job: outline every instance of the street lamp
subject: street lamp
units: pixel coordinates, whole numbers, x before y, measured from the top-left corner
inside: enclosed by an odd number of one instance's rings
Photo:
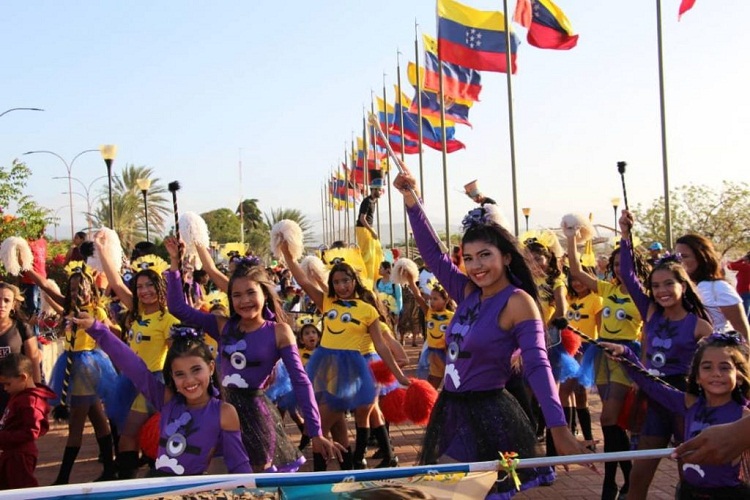
[[[525,222],[526,230],[528,233],[529,227],[529,217],[531,212],[531,208],[527,207],[526,208],[522,208],[522,212],[525,218]]]
[[[71,174],[73,165],[78,158],[84,154],[97,151],[96,149],[87,149],[75,155],[69,164],[62,156],[52,151],[46,150],[37,150],[24,153],[24,155],[37,154],[41,153],[53,155],[62,161],[66,168],[67,173],[69,197],[71,233],[71,241],[73,240],[75,232],[74,227],[74,212],[72,192],[73,192],[72,185],[72,178]]]
[[[616,238],[618,233],[617,229],[618,223],[617,211],[620,203],[620,198],[618,197],[612,197],[611,202],[613,207],[614,215],[614,234]]]
[[[75,177],[71,179],[79,183],[82,187],[85,193],[85,197],[87,202],[87,210],[86,217],[89,235],[92,230],[92,221],[91,216],[92,212],[91,207],[91,199],[90,192],[92,187],[94,183],[102,179],[108,178],[105,174],[105,176],[101,176],[94,179],[87,185],[82,181]],[[52,177],[52,179],[66,179],[66,177]]]
[[[109,209],[109,223],[110,229],[114,229],[113,203],[112,202],[112,164],[116,156],[117,150],[117,145],[100,145],[100,151],[107,167],[108,187]]]
[[[146,241],[149,241],[149,231],[148,210],[147,195],[152,182],[151,178],[141,178],[136,180],[136,183],[141,192],[143,196],[144,204],[145,223],[146,233]]]
[[[59,225],[59,216],[58,218],[59,211],[65,208],[68,208],[68,204],[63,206],[59,207],[55,210],[53,219],[54,233],[54,241],[58,241],[57,233],[57,229]]]
[[[40,108],[22,107],[18,107],[16,108],[12,108],[0,113],[0,117],[4,116],[4,115],[13,111],[23,110],[36,111],[44,111],[44,110]]]

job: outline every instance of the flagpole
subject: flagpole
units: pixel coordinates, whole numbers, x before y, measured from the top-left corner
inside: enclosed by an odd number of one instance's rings
[[[325,211],[324,190],[323,186],[321,189],[321,201],[322,223],[322,231],[323,245],[327,245],[326,226],[326,215]]]
[[[424,202],[425,198],[423,163],[423,142],[421,92],[420,72],[419,61],[418,26],[416,19],[415,20],[415,43],[414,41],[415,51],[416,79],[417,89],[416,93],[417,97],[418,125],[419,168],[420,193]]]
[[[371,127],[371,142],[373,154],[373,164],[375,168],[377,158],[377,143],[374,132]],[[378,238],[382,241],[381,225],[380,216],[380,203],[376,203],[376,218]],[[374,92],[371,88],[371,114],[375,115],[374,100]],[[381,173],[381,180],[382,178],[382,171]]]
[[[336,226],[335,211],[334,206],[332,189],[329,189],[329,197],[331,224],[331,242],[336,241]],[[329,170],[329,186],[331,186],[332,181],[330,180],[332,176]]]
[[[364,180],[363,189],[363,196],[369,196],[369,171],[367,159],[368,153],[368,140],[367,129],[366,110],[364,104],[363,107],[363,174],[363,182]]]
[[[438,66],[439,88],[440,116],[442,132],[441,143],[442,149],[441,154],[442,158],[443,180],[444,195],[445,217],[446,244],[447,248],[451,249],[450,233],[449,210],[448,191],[447,168],[447,138],[445,120],[444,91],[443,80],[443,71],[440,50],[438,50]],[[418,94],[421,99],[421,89],[418,89]],[[417,75],[419,72],[419,68],[417,68]]]
[[[356,225],[358,218],[358,212],[359,208],[357,205],[356,192],[357,194],[357,186],[356,179],[353,179],[354,191],[353,207],[352,211],[353,213],[352,240],[350,240],[350,243],[356,243]],[[355,139],[354,132],[352,129],[351,149],[352,153],[352,157],[354,157],[355,151]],[[356,158],[353,161],[353,168],[350,168],[353,174],[356,167]]]
[[[387,182],[388,204],[389,233],[390,243],[390,248],[392,249],[394,245],[394,232],[392,208],[391,182],[390,165],[390,159],[388,155],[386,155],[386,170]],[[387,129],[391,126],[387,122],[388,118],[387,107],[387,98],[385,82],[386,73],[383,71],[383,104],[385,109],[386,125],[386,129],[385,134],[389,141],[390,137],[390,133]]]
[[[509,26],[507,0],[503,0],[504,27],[505,31],[506,47],[506,73],[508,106],[509,132],[512,181],[513,212],[513,216],[515,235],[519,236],[518,202],[516,164],[515,155],[514,127],[513,110],[512,77],[512,61],[511,59],[512,53],[510,25]]]
[[[672,235],[670,201],[669,186],[668,163],[668,157],[666,127],[665,93],[664,86],[663,50],[661,0],[656,0],[658,55],[658,62],[659,84],[661,135],[662,161],[665,208],[665,244],[667,249],[672,249]]]
[[[405,140],[404,129],[404,112],[402,98],[400,67],[400,52],[397,48],[397,97],[400,111],[398,119],[399,119],[399,125],[401,132],[400,139],[401,137],[401,151],[400,156],[402,161],[404,161]],[[407,210],[405,202],[403,206],[404,237],[406,258],[410,258],[408,231]],[[421,180],[421,174],[420,176],[420,182]]]
[[[342,218],[342,212],[343,210],[341,206],[341,201],[339,198],[338,208],[338,212],[339,234],[339,240],[344,241],[344,236]],[[339,181],[341,178],[341,167],[339,162],[338,172],[337,179],[337,187]]]
[[[349,210],[349,171],[347,163],[347,156],[346,143],[344,143],[344,160],[342,164],[344,168],[345,192],[345,218],[344,216],[345,224],[345,233],[347,245],[351,241],[350,238]]]

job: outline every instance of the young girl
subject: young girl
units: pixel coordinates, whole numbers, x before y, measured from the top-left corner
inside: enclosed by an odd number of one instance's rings
[[[393,184],[403,194],[415,239],[421,255],[458,307],[446,333],[448,346],[444,383],[426,430],[420,460],[423,465],[450,461],[467,462],[496,459],[499,450],[515,450],[522,459],[535,456],[536,439],[531,424],[518,402],[503,388],[511,375],[511,356],[517,349],[521,350],[524,374],[542,407],[545,418],[559,454],[587,453],[585,447],[574,438],[568,428],[546,354],[544,329],[536,300],[537,292],[529,267],[514,237],[492,217],[495,207],[489,205],[473,210],[465,217],[462,247],[466,275],[456,268],[431,234],[426,218],[413,194],[417,184],[411,175],[399,174]],[[519,470],[523,489],[554,479],[551,468]],[[496,483],[493,492],[507,499],[515,493],[514,485],[504,481]]]
[[[642,372],[625,365],[626,370],[641,389],[648,393],[650,398],[658,401],[673,414],[684,418],[684,438],[689,439],[697,435],[704,429],[711,426],[733,422],[749,414],[747,399],[750,395],[750,368],[748,364],[749,349],[736,335],[719,333],[711,335],[700,341],[690,367],[687,390],[683,392],[645,376]],[[681,500],[709,498],[719,500],[750,499],[750,487],[740,479],[739,459],[730,463],[714,466],[681,464],[681,478],[676,497]],[[638,357],[626,345],[602,342],[602,346],[609,350],[614,358],[624,358],[640,365]]]
[[[318,347],[320,339],[320,332],[317,326],[315,317],[311,316],[302,316],[299,321],[303,322],[298,334],[300,346],[300,356],[302,360],[303,366],[306,366],[315,349]],[[304,321],[309,318],[309,322]]]
[[[65,330],[61,335],[65,340],[66,348],[54,366],[51,378],[51,387],[60,399],[60,404],[69,410],[68,425],[68,436],[61,466],[54,484],[68,484],[71,471],[80,449],[85,421],[88,416],[94,428],[104,471],[97,480],[117,479],[113,458],[113,440],[101,400],[116,384],[116,373],[110,359],[97,348],[95,340],[82,329],[66,320],[61,327]],[[99,306],[99,293],[85,264],[75,260],[66,267],[69,277],[65,297],[48,286],[35,271],[27,271],[26,275],[35,281],[51,299],[63,305],[63,315],[68,316],[82,312],[102,321],[107,317],[105,310]]]
[[[621,247],[617,247],[610,255],[609,268],[615,278],[611,281],[600,280],[582,270],[576,243],[577,228],[564,228],[571,276],[585,285],[588,289],[602,297],[602,316],[599,338],[608,341],[625,343],[639,353],[642,320],[637,308],[621,279],[620,272]],[[618,419],[631,385],[631,381],[621,366],[606,357],[598,350],[588,349],[584,356],[578,378],[585,387],[595,382],[602,401],[602,410],[600,418],[604,440],[604,451],[628,451],[631,445],[626,430],[617,425]],[[618,495],[625,495],[629,490],[629,481],[632,465],[631,461],[605,462],[605,471],[602,489],[602,500],[615,499]],[[623,472],[624,484],[618,491],[616,476],[618,464]],[[644,273],[648,265],[640,258],[639,271]],[[638,277],[645,281],[647,274]]]
[[[226,318],[202,312],[192,308],[185,302],[179,275],[178,241],[170,237],[164,242],[171,259],[171,270],[166,273],[169,311],[186,323],[198,325],[219,342],[219,352],[223,359],[221,383],[227,395],[227,400],[237,408],[239,414],[243,440],[254,471],[296,471],[305,459],[285,434],[278,411],[262,390],[276,362],[282,359],[292,381],[297,401],[304,417],[307,434],[312,439],[314,451],[321,454],[325,460],[339,453],[323,435],[320,428],[320,416],[309,381],[302,365],[291,328],[284,322],[283,313],[271,282],[263,266],[238,263],[229,281],[230,317]]]
[[[623,210],[619,223],[622,237],[621,243],[620,276],[644,321],[645,366],[648,370],[679,390],[685,390],[688,371],[699,339],[712,333],[712,327],[708,321],[708,316],[687,274],[676,256],[669,256],[657,261],[646,282],[647,292],[643,290],[635,273],[629,235],[635,219],[629,211]],[[670,412],[662,406],[658,400],[651,399],[648,403],[646,418],[638,442],[638,449],[649,449],[666,447],[673,435],[678,442],[682,436],[681,422],[675,420]],[[630,497],[635,499],[646,498],[649,486],[659,463],[659,459],[634,461],[630,477]]]
[[[445,368],[446,348],[446,332],[454,314],[452,302],[446,290],[438,284],[434,285],[430,294],[429,304],[425,301],[415,283],[410,283],[410,288],[425,316],[426,336],[425,348],[420,357],[419,366],[423,366],[423,359],[427,362],[428,368],[427,380],[437,390],[443,379]]]
[[[333,265],[329,273],[327,293],[313,283],[289,252],[288,243],[283,242],[281,249],[288,267],[297,282],[324,314],[324,327],[320,345],[315,351],[306,368],[311,379],[321,412],[323,433],[331,432],[334,440],[348,449],[348,437],[344,415],[345,410],[354,410],[357,431],[354,455],[347,451],[342,468],[363,468],[366,464],[364,458],[370,431],[369,417],[374,408],[376,388],[372,373],[360,351],[368,333],[377,352],[401,384],[408,385],[409,381],[397,365],[385,340],[378,321],[387,315],[371,291],[365,288],[353,267],[345,262],[340,262]],[[390,447],[384,427],[372,430],[382,450]],[[316,457],[315,470],[325,470],[325,463]]]
[[[87,315],[71,319],[80,329],[85,329],[114,360],[118,368],[130,378],[135,385],[161,415],[159,425],[160,435],[156,463],[156,475],[196,475],[205,473],[215,452],[220,448],[229,473],[251,473],[248,458],[241,440],[239,419],[236,409],[230,404],[219,400],[218,380],[212,355],[203,341],[202,334],[190,327],[173,326],[171,330],[171,345],[167,353],[163,371],[163,378],[154,376],[149,366],[102,323]]]

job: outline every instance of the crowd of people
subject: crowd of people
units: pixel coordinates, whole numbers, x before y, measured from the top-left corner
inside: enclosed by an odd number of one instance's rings
[[[602,401],[600,421],[604,452],[659,448],[688,441],[675,451],[680,459],[679,498],[750,498],[736,459],[747,446],[733,442],[730,453],[715,444],[750,422],[746,405],[750,392],[749,348],[750,254],[728,265],[737,272],[737,289],[725,282],[721,262],[710,240],[694,233],[678,237],[673,254],[651,244],[649,256],[633,245],[634,214],[624,210],[619,222],[622,238],[609,256],[581,260],[582,228],[574,224],[563,227],[565,246],[541,233],[518,240],[501,223],[494,201],[473,192],[479,205],[464,218],[462,244],[445,253],[418,202],[414,179],[403,173],[393,183],[404,199],[420,258],[417,274],[397,275],[398,255],[386,258],[372,224],[382,184],[372,185],[357,222],[358,246],[340,242],[321,252],[326,274],[312,273],[296,255],[286,235],[278,246],[284,264],[269,269],[254,255],[229,255],[228,269],[220,269],[206,248],[196,245],[201,270],[184,264],[184,242],[170,236],[164,242],[168,263],[145,241],[123,266],[109,233],[79,234],[66,258],[68,279],[59,290],[45,278],[45,239],[31,241],[35,265],[22,275],[22,288],[0,281],[0,489],[38,486],[33,472],[38,458],[36,442],[49,430],[49,414],[68,421],[68,436],[55,484],[67,484],[79,453],[86,418],[93,424],[103,470],[97,480],[134,479],[146,464],[149,476],[204,474],[218,455],[229,473],[297,471],[305,460],[303,450],[311,444],[314,471],[327,470],[335,461],[342,470],[367,468],[366,451],[371,439],[378,445],[378,467],[398,466],[380,401],[391,389],[378,380],[370,363],[381,362],[401,388],[414,384],[404,373],[409,360],[401,345],[424,338],[416,374],[439,391],[418,458],[421,464],[495,460],[500,451],[514,451],[522,458],[536,457],[542,442],[547,456],[597,452],[586,395],[595,389]],[[646,498],[659,460],[606,462],[601,498]],[[41,293],[60,317],[58,334],[66,347],[45,381],[36,329]],[[518,471],[521,489],[550,484],[556,479],[553,466]],[[139,436],[158,413],[153,456],[146,456]],[[509,498],[517,491],[513,482],[498,480],[487,498]],[[283,429],[286,413],[298,424],[303,440],[294,444]],[[350,443],[347,414],[354,418],[354,444]],[[98,272],[85,261],[96,255]]]

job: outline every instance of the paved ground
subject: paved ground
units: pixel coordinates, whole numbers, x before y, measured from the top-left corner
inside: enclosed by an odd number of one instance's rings
[[[526,499],[556,498],[560,499],[600,499],[602,477],[582,467],[572,466],[568,473],[558,467],[558,478],[552,487],[540,487],[519,495],[515,498]],[[67,433],[67,425],[52,424],[50,432],[39,441],[40,455],[37,470],[37,476],[41,485],[49,485],[55,479],[65,444]],[[87,425],[82,448],[70,479],[75,482],[90,482],[100,474],[101,467],[96,459],[98,452],[91,425]],[[411,425],[391,426],[392,439],[398,456],[402,465],[414,465],[422,437],[422,429]],[[663,459],[649,493],[649,499],[674,499],[674,487],[678,479],[676,463]],[[600,410],[600,401],[596,395],[591,395],[590,400],[592,418],[596,423]],[[287,431],[295,440],[299,440],[299,433],[295,425],[290,422],[287,426]],[[406,347],[411,359],[415,361],[418,354],[418,348]],[[306,452],[309,460],[302,470],[311,470],[312,466],[311,452],[309,446]],[[594,434],[596,439],[601,439],[601,433],[595,424]],[[375,465],[378,461],[372,460],[371,465]]]

